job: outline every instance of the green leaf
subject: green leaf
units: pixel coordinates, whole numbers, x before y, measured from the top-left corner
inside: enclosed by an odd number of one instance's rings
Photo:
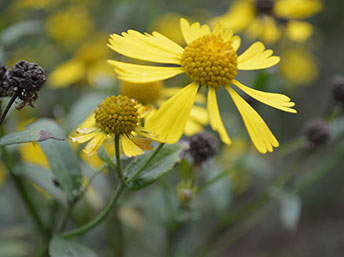
[[[49,163],[51,169],[54,175],[56,180],[60,185],[63,190],[67,195],[68,199],[71,200],[74,198],[74,190],[79,188],[81,181],[81,176],[79,162],[75,152],[72,149],[67,140],[63,141],[59,141],[47,140],[49,141],[39,142],[39,143]],[[48,119],[41,119],[28,126],[33,129],[43,128],[49,132],[61,138],[65,138],[64,132],[55,121]]]
[[[55,199],[63,206],[67,206],[67,199],[65,194],[55,182],[54,184],[54,178],[53,173],[49,170],[40,166],[39,166],[32,164],[28,164],[28,163],[21,166],[21,174],[38,186],[43,189],[51,196]]]
[[[158,153],[155,157],[150,163],[134,181],[129,184],[130,190],[138,190],[147,186],[151,184],[170,171],[174,166],[177,163],[181,160],[181,152],[188,147],[182,143],[170,145],[165,145]],[[140,156],[135,159],[128,165],[124,171],[126,178],[130,178],[134,173],[140,169],[143,165],[150,157],[153,154],[154,150],[153,150]]]
[[[98,151],[97,154],[99,158],[100,159],[106,163],[108,165],[114,170],[116,171],[117,170],[117,166],[113,161],[108,155],[103,146],[101,146]]]
[[[28,251],[28,245],[26,242],[18,241],[13,241],[13,239],[11,240],[1,240],[0,243],[0,257],[21,257],[26,255]]]
[[[49,246],[49,253],[50,257],[97,257],[96,253],[93,252],[93,251],[86,247],[80,244],[62,239],[60,237],[56,236],[52,239],[52,240]]]
[[[23,131],[15,132],[8,134],[1,138],[0,139],[0,146],[15,144],[25,143],[32,142],[41,142],[50,139],[61,140],[65,140],[62,138],[58,138],[53,135],[50,133],[44,130],[33,129],[33,130],[29,129]]]

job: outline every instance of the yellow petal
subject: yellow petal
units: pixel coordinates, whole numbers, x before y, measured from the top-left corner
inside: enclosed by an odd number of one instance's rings
[[[217,131],[219,134],[222,141],[227,145],[231,143],[231,140],[228,135],[221,119],[219,111],[217,102],[215,89],[211,87],[209,87],[208,96],[207,110],[208,110],[210,124],[213,130]]]
[[[89,133],[95,130],[95,122],[94,113],[93,113],[87,117],[78,127],[76,130],[77,133]]]
[[[318,0],[277,0],[274,6],[274,12],[277,16],[289,19],[301,19],[309,17],[317,13],[322,10],[322,2]]]
[[[235,104],[239,111],[244,122],[250,137],[253,143],[259,152],[264,153],[273,151],[273,147],[278,147],[279,143],[268,127],[264,121],[254,109],[241,97],[234,90],[228,86],[225,87],[231,96]]]
[[[272,93],[259,91],[248,87],[235,80],[233,80],[233,84],[235,85],[247,94],[253,98],[265,104],[275,108],[287,112],[294,113],[298,112],[295,109],[289,108],[294,106],[296,104],[292,102],[291,102],[289,97],[285,95],[277,93]]]
[[[207,125],[209,121],[209,116],[207,111],[204,107],[198,106],[193,106],[190,113],[190,119],[191,119],[203,125]]]
[[[189,117],[191,109],[195,101],[195,100],[199,86],[194,83],[192,83],[180,90],[176,95],[172,97],[163,104],[158,111],[153,114],[147,121],[145,125],[147,129],[152,131],[159,136],[160,139],[168,143],[174,143],[178,141],[182,135],[187,121]]]
[[[127,136],[123,135],[121,135],[120,140],[122,150],[124,154],[128,157],[133,157],[139,155],[144,154],[144,152],[140,147],[130,140]]]
[[[178,93],[181,89],[180,87],[167,87],[169,88],[164,88],[161,93],[162,96],[168,98]],[[203,104],[206,102],[206,98],[202,93],[198,93],[195,100],[196,103]]]
[[[202,126],[198,123],[192,120],[193,119],[188,119],[188,120],[185,127],[184,132],[185,135],[187,136],[191,136],[203,130],[203,126]]]
[[[182,73],[185,71],[180,67],[162,67],[156,66],[140,65],[127,63],[111,60],[107,62],[116,67],[115,68],[115,72],[117,73],[119,79],[125,81],[135,83],[146,83],[159,81],[167,79]]]
[[[85,153],[89,155],[89,156],[97,153],[97,151],[102,144],[106,137],[106,135],[102,133],[98,133],[87,145],[83,150]]]
[[[183,52],[183,48],[177,44],[167,38],[156,32],[152,35],[146,34],[142,34],[139,32],[129,29],[127,33],[123,32],[121,36],[113,33],[110,37],[108,46],[115,51],[123,55],[136,59],[159,63],[180,64],[181,56]]]
[[[48,85],[49,85],[53,88],[60,88],[68,86],[72,84],[81,81],[84,76],[85,70],[85,66],[81,60],[77,59],[72,59],[58,66],[48,77]]]
[[[132,138],[132,141],[141,148],[145,150],[149,150],[153,149],[153,146],[151,145],[152,141],[150,139],[144,138]]]
[[[188,21],[186,19],[182,18],[181,17],[180,22],[181,28],[183,36],[187,44],[188,44],[194,40],[205,35],[206,35],[210,34],[210,30],[208,26],[206,25],[199,26],[201,25],[197,22],[194,23],[190,25]]]
[[[70,137],[70,139],[73,141],[71,142],[82,143],[86,142],[95,137],[99,134],[99,131],[94,131],[94,132],[78,135]]]
[[[211,24],[222,23],[224,28],[229,28],[237,32],[243,30],[247,27],[254,17],[254,6],[250,0],[241,0],[239,1],[234,1],[227,13],[221,16],[215,18],[211,20]]]
[[[114,142],[114,138],[110,136],[107,136],[103,143],[104,148],[106,152],[109,157],[115,157],[115,151]]]
[[[300,43],[304,42],[312,35],[313,31],[313,26],[309,23],[307,22],[291,21],[289,23],[288,21],[286,32],[289,38],[294,41]]]
[[[232,46],[236,52],[238,50],[241,44],[241,40],[239,36],[235,36],[231,38],[233,42],[232,45]]]
[[[280,60],[281,59],[277,56],[271,56],[273,53],[273,51],[269,49],[270,50],[265,50],[265,46],[260,42],[255,42],[243,53],[238,57],[238,69],[241,70],[251,70],[268,68],[277,64]]]

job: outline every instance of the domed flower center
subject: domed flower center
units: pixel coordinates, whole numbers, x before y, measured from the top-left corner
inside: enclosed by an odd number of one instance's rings
[[[98,104],[98,107],[95,111],[95,116],[96,124],[101,130],[109,135],[113,136],[117,134],[127,134],[133,132],[138,125],[139,119],[139,114],[136,105],[132,100],[125,96],[120,95],[116,96],[107,97],[102,103]]]
[[[238,68],[237,56],[236,52],[232,46],[232,41],[224,41],[220,35],[205,35],[193,41],[185,47],[182,57],[181,63],[187,74],[192,80],[198,83],[202,86],[209,86],[218,89],[222,86],[230,84],[232,80],[236,77]]]
[[[120,87],[121,89],[121,94],[127,96],[136,100],[143,104],[149,104],[153,103],[157,100],[158,100],[161,95],[161,91],[163,87],[162,83],[160,82],[156,82],[141,84],[137,84],[126,82],[122,82]]]

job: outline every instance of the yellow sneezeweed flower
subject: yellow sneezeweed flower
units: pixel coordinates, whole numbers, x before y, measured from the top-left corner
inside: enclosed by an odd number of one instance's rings
[[[120,151],[128,157],[140,155],[145,152],[141,149],[152,150],[151,140],[146,137],[152,137],[153,135],[139,125],[145,109],[133,100],[130,99],[126,96],[118,95],[120,96],[115,96],[107,97],[102,103],[98,104],[98,107],[93,114],[88,117],[76,130],[77,135],[71,138],[73,142],[82,143],[89,141],[83,151],[90,156],[96,153],[100,146],[104,144],[105,149],[110,156],[114,156],[114,135],[120,135]],[[143,136],[139,138],[137,135]]]
[[[300,48],[292,48],[283,52],[280,68],[281,75],[289,81],[293,85],[308,85],[314,82],[318,75],[318,68],[315,61],[313,56],[309,52],[304,49]]]
[[[218,132],[223,142],[227,144],[232,143],[222,122],[217,104],[216,91],[223,86],[229,93],[240,113],[253,143],[261,153],[265,153],[280,145],[259,114],[233,89],[240,89],[250,96],[263,103],[286,112],[297,113],[291,107],[295,105],[286,95],[262,92],[245,86],[235,79],[238,70],[252,70],[268,68],[278,63],[280,58],[272,55],[272,50],[266,50],[262,42],[257,42],[251,45],[245,52],[238,56],[237,51],[241,42],[239,36],[234,36],[231,30],[224,30],[219,23],[212,32],[206,24],[202,26],[197,22],[190,25],[187,20],[181,18],[181,29],[187,45],[183,48],[159,33],[144,34],[131,30],[121,35],[111,34],[109,47],[121,54],[133,58],[163,64],[162,66],[139,65],[110,60],[109,63],[113,65],[120,80],[135,83],[148,83],[167,79],[185,72],[193,81],[163,104],[160,109],[147,120],[146,128],[158,134],[160,139],[168,143],[175,143],[180,139],[186,124],[199,89],[203,86],[208,88],[207,108],[211,127]],[[230,86],[233,83],[236,87]]]
[[[113,76],[112,71],[107,64],[106,61],[108,54],[108,49],[104,43],[107,39],[102,35],[95,35],[96,40],[92,41],[89,41],[80,47],[75,57],[63,63],[56,67],[48,77],[48,85],[54,88],[60,88],[64,87],[69,86],[76,83],[87,83],[92,86],[99,85],[102,81],[106,81]]]
[[[165,87],[163,83],[159,81],[148,83],[141,83],[139,84],[122,81],[120,85],[120,90],[122,95],[125,95],[136,100],[141,103],[147,107],[147,113],[146,117],[147,119],[157,111],[156,107],[160,106],[169,98],[177,93],[182,88],[172,87]],[[208,124],[209,120],[207,110],[203,107],[194,105],[191,110],[189,119],[187,121],[184,131],[184,135],[190,136],[199,132]],[[200,93],[196,99],[197,103],[201,104],[205,103],[205,97]]]
[[[93,28],[93,24],[92,20],[90,16],[86,10],[80,6],[72,6],[67,9],[62,10],[55,13],[50,17],[48,19],[46,23],[46,30],[49,36],[50,36],[59,44],[63,46],[68,48],[73,46],[77,44],[86,37]]]
[[[273,43],[280,39],[284,32],[290,40],[297,42],[304,42],[313,34],[313,26],[307,22],[301,21],[299,20],[307,18],[317,13],[322,10],[322,2],[319,0],[236,0],[229,9],[227,13],[221,16],[215,18],[211,21],[214,25],[218,22],[222,23],[225,28],[229,28],[237,32],[245,31],[249,37],[254,38],[252,39],[258,38],[263,41],[269,43]]]

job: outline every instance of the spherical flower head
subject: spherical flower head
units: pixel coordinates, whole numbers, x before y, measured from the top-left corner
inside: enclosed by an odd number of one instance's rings
[[[121,94],[130,98],[134,99],[143,104],[152,104],[156,102],[161,96],[161,92],[163,88],[162,83],[159,81],[156,82],[139,84],[127,82],[121,82],[120,86]]]
[[[306,125],[305,130],[306,136],[310,146],[312,148],[318,147],[326,144],[330,138],[330,130],[328,125],[324,120],[320,119],[316,119],[309,121]]]
[[[32,107],[34,107],[34,101],[37,100],[39,92],[45,83],[46,79],[43,68],[36,63],[32,62],[28,62],[23,60],[18,62],[7,72],[6,77],[4,84],[8,91],[8,95],[11,96],[16,95],[23,102],[16,109],[20,109],[24,107],[28,103]]]
[[[332,94],[334,98],[338,101],[342,103],[344,103],[344,76],[342,75],[337,75],[332,79],[331,83],[332,89]]]
[[[218,147],[218,141],[214,134],[204,131],[190,137],[189,142],[190,146],[189,147],[189,151],[195,163],[201,163],[209,159],[215,155]]]
[[[226,85],[230,84],[237,74],[238,68],[237,54],[232,46],[233,40],[225,41],[223,40],[221,35],[205,35],[193,41],[185,47],[181,60],[181,64],[188,76],[194,81],[203,86],[214,87],[212,88],[219,89],[222,85]]]
[[[107,134],[111,136],[122,134],[129,134],[134,131],[137,126],[138,126],[139,116],[138,110],[135,102],[130,99],[126,96],[118,95],[120,96],[112,96],[108,97],[100,104],[98,104],[98,107],[95,111],[95,118],[96,124],[100,130]]]

